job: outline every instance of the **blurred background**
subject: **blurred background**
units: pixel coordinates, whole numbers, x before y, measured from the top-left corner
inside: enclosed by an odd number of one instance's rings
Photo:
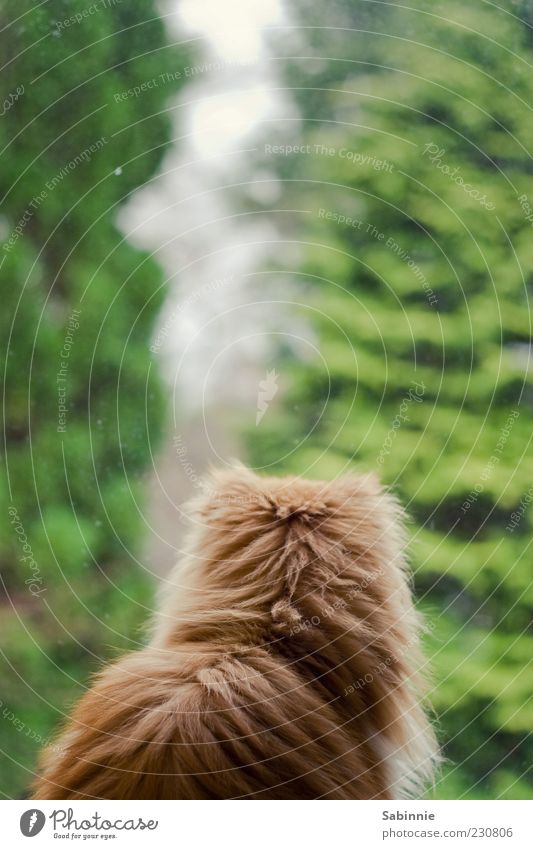
[[[533,790],[532,615],[531,317],[528,303],[533,283],[533,9],[527,0],[395,3],[378,0],[180,0],[94,0],[5,0],[0,15],[1,78],[0,131],[0,251],[4,466],[0,489],[0,792],[5,799],[27,796],[38,753],[103,662],[143,645],[157,591],[172,591],[167,572],[179,556],[188,518],[183,503],[201,489],[204,471],[239,458],[262,473],[332,478],[345,471],[374,470],[401,499],[409,515],[410,554],[416,598],[427,619],[432,701],[446,762],[429,798],[530,798]]]

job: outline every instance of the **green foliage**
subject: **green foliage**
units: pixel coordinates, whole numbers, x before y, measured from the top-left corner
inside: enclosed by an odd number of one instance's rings
[[[533,206],[533,171],[529,149],[531,135],[533,42],[529,28],[494,5],[420,2],[409,8],[386,3],[387,21],[377,4],[337,2],[310,21],[326,28],[302,32],[309,41],[304,60],[286,59],[285,80],[296,88],[303,121],[302,135],[287,142],[309,146],[303,152],[267,160],[285,182],[277,207],[307,211],[294,216],[284,235],[305,243],[293,285],[315,330],[321,357],[305,363],[286,357],[275,365],[285,384],[284,403],[271,412],[249,440],[254,464],[326,479],[352,467],[374,468],[400,496],[412,517],[412,562],[417,592],[434,626],[431,647],[434,684],[432,694],[448,764],[435,792],[438,797],[523,797],[532,792],[530,732],[533,717],[530,690],[532,585],[531,508],[523,500],[532,484],[528,452],[531,438],[532,374],[528,369],[533,240],[521,195]],[[310,3],[297,4],[306,24]],[[514,511],[522,516],[515,527],[508,524]]]
[[[58,0],[52,5],[8,0],[3,5],[1,40],[3,97],[19,92],[0,122],[0,195],[2,199],[0,270],[3,304],[0,314],[7,473],[0,484],[3,658],[0,728],[0,789],[7,797],[18,797],[29,782],[41,738],[56,728],[62,710],[110,647],[131,648],[139,622],[144,620],[151,586],[133,555],[141,534],[139,481],[158,438],[164,409],[162,392],[148,350],[155,317],[163,298],[162,275],[151,257],[127,244],[115,224],[117,211],[134,190],[152,178],[170,138],[170,118],[166,107],[178,84],[160,74],[183,67],[189,58],[183,48],[168,42],[153,0],[90,5],[77,0]],[[123,93],[155,78],[158,83],[136,95]],[[38,577],[32,593],[28,582]]]

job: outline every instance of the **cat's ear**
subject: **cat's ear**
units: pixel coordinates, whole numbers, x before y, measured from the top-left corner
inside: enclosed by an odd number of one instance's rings
[[[383,485],[374,473],[357,475],[353,474],[344,475],[324,485],[321,494],[321,500],[327,510],[327,520],[320,526],[322,530],[332,542],[338,544],[359,563],[367,562],[368,568],[374,569],[377,564],[387,564],[386,568],[392,568],[396,565],[403,568],[407,536],[404,529],[405,513],[395,495]]]

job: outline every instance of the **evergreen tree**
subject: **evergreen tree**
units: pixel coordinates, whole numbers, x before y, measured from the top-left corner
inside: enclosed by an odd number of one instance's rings
[[[4,100],[0,128],[1,263],[4,408],[6,471],[0,490],[2,529],[0,544],[4,597],[2,603],[3,657],[0,735],[2,793],[16,797],[28,783],[40,743],[57,725],[63,710],[110,647],[133,647],[138,644],[137,624],[146,619],[151,584],[136,556],[142,523],[140,483],[158,437],[163,413],[162,392],[149,353],[150,336],[164,294],[162,274],[152,258],[126,242],[115,223],[119,207],[154,174],[170,137],[169,100],[181,84],[182,70],[189,58],[184,48],[168,41],[152,0],[98,0],[94,4],[64,0],[43,4],[5,0],[0,35]]]
[[[516,4],[418,2],[411,8],[361,2],[330,4],[319,11],[322,29],[303,29],[286,44],[285,77],[302,111],[302,131],[296,138],[280,127],[280,142],[304,145],[302,151],[266,160],[283,182],[277,208],[300,209],[284,227],[284,238],[297,240],[302,261],[286,277],[313,328],[321,355],[302,363],[281,354],[276,367],[285,386],[284,403],[266,417],[249,442],[254,464],[327,479],[352,468],[373,469],[398,493],[413,520],[411,554],[417,594],[431,624],[432,694],[448,764],[436,792],[441,797],[531,797],[533,750],[528,736],[533,718],[529,669],[533,648],[530,629],[533,599],[530,539],[533,495],[530,457],[532,384],[529,362],[533,237],[533,168],[530,147],[533,110],[531,28],[519,19]],[[289,58],[297,39],[310,41],[303,58]],[[309,2],[304,2],[297,23],[308,25]],[[287,270],[282,258],[270,268],[276,275]]]

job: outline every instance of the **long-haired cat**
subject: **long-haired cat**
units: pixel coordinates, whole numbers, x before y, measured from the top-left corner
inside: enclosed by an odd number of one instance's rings
[[[184,557],[169,580],[148,646],[115,662],[103,670],[75,708],[59,740],[45,752],[33,796],[38,799],[389,799],[418,795],[432,778],[438,756],[436,741],[423,704],[423,657],[418,646],[421,621],[413,606],[405,564],[401,509],[372,476],[346,477],[328,483],[290,478],[262,478],[243,468],[214,473],[206,491],[192,504],[191,519],[193,526]]]

